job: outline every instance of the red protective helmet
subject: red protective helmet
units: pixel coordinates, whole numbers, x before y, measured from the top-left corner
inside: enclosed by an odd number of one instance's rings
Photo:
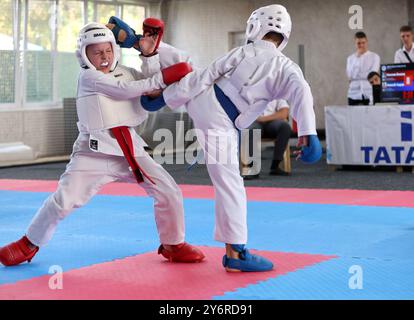
[[[156,45],[154,51],[155,52],[158,48],[164,32],[164,23],[162,20],[154,18],[146,18],[143,22],[143,34],[148,33],[150,33],[150,35],[156,35],[158,36]]]

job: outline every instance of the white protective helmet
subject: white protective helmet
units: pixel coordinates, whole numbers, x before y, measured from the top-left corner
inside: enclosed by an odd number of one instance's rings
[[[275,32],[279,33],[283,35],[284,39],[278,48],[281,52],[284,49],[288,42],[291,32],[292,25],[290,16],[285,7],[284,6],[275,4],[259,8],[252,13],[247,22],[246,34],[246,38],[247,42],[261,40],[267,33],[271,32]]]
[[[112,31],[102,24],[93,22],[87,24],[80,30],[78,40],[76,53],[79,63],[82,68],[86,68],[87,67],[93,70],[97,70],[92,64],[87,57],[86,52],[86,47],[91,44],[95,44],[99,43],[110,42],[112,46],[114,58],[111,66],[110,71],[114,70],[120,58],[121,53],[120,48],[116,43],[116,41]]]

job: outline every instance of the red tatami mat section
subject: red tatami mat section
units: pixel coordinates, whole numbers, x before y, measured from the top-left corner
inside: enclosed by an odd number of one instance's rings
[[[154,252],[144,254],[73,270],[63,273],[63,289],[51,290],[49,286],[50,275],[40,277],[0,286],[0,300],[7,299],[38,300],[49,299],[53,300],[58,299],[66,300],[71,299],[85,300],[94,299],[160,299],[209,299],[251,284],[281,275],[334,258],[335,256],[316,255],[262,251],[257,252],[273,261],[276,266],[276,270],[260,273],[227,273],[221,265],[223,249],[212,247],[201,247],[206,255],[206,261],[197,264],[169,263]]]
[[[363,190],[320,189],[269,188],[265,187],[246,187],[248,200],[253,201],[287,202],[294,203],[338,204],[349,205],[360,205],[398,207],[414,207],[414,191],[385,191]],[[56,189],[57,181],[34,180],[20,180],[2,179],[0,182],[0,190],[39,192],[52,192]],[[112,183],[103,187],[99,194],[108,195],[137,196],[146,196],[145,191],[136,185],[124,183]],[[214,191],[212,186],[192,185],[180,185],[185,198],[210,199],[214,199]]]

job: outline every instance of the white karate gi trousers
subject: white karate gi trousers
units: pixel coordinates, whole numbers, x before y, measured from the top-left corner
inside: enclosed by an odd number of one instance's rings
[[[247,244],[247,201],[244,183],[239,170],[238,143],[238,132],[218,101],[215,95],[214,88],[211,87],[187,103],[187,110],[189,115],[193,120],[197,133],[198,140],[204,152],[207,169],[213,184],[215,193],[215,221],[214,236],[215,240],[226,243],[235,244]]]
[[[91,151],[88,146],[89,135],[81,133],[75,143],[71,159],[59,181],[57,190],[51,195],[47,199],[34,217],[26,233],[29,240],[37,246],[43,246],[51,239],[59,222],[69,215],[73,210],[84,205],[106,184],[114,181],[133,183],[138,183],[130,170],[126,158],[108,155]],[[183,203],[181,191],[173,179],[163,167],[155,162],[141,146],[141,150],[135,150],[136,158],[139,165],[151,178],[155,183],[153,184],[144,177],[144,182],[139,185],[144,188],[148,195],[154,199],[154,208],[155,218],[161,244],[174,245],[184,242],[184,226]]]

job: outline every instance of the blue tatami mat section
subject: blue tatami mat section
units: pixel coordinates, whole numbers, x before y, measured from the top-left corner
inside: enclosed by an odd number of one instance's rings
[[[248,205],[249,248],[276,251],[315,254],[337,255],[338,258],[255,284],[228,293],[214,299],[410,299],[414,299],[414,252],[413,248],[414,230],[414,209],[408,208],[264,202],[250,201]],[[151,251],[155,254],[159,243],[153,215],[152,199],[143,197],[113,196],[97,195],[86,206],[75,211],[59,225],[56,234],[48,245],[41,250],[32,263],[10,268],[0,267],[0,285],[47,274],[51,265],[59,265],[65,271]],[[48,193],[0,191],[0,246],[21,237],[36,211],[47,197]],[[185,199],[186,231],[186,241],[199,245],[222,246],[213,240],[214,200]],[[350,277],[349,268],[354,265],[360,266],[363,272],[363,290],[351,290],[348,285]]]

